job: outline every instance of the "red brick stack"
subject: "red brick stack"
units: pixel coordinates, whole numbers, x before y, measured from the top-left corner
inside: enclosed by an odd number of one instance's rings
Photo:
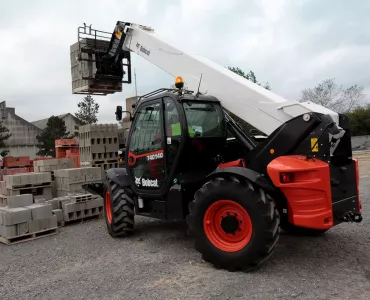
[[[77,139],[75,138],[73,139],[63,139],[57,140],[55,141],[56,153],[56,158],[71,158],[73,162],[75,168],[79,168],[80,166],[80,156]]]

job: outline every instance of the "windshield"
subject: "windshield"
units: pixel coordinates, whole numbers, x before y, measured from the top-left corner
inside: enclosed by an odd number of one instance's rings
[[[213,103],[204,103],[190,102],[186,102],[183,104],[188,126],[195,132],[190,136],[201,137],[221,137],[225,136],[225,125],[222,110],[219,104]]]

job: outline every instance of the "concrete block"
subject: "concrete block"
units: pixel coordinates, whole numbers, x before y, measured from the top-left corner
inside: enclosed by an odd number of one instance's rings
[[[42,174],[43,178],[43,183],[51,182],[52,181],[51,177],[51,173],[49,172],[44,172],[39,174]]]
[[[52,187],[46,187],[42,188],[42,197],[46,200],[51,200],[53,198],[52,193]]]
[[[52,181],[51,186],[51,193],[53,198],[56,197],[57,197],[57,186],[56,181]]]
[[[6,186],[6,182],[4,181],[0,181],[0,193],[1,195],[5,195],[8,193],[6,193],[7,191]]]
[[[64,221],[72,221],[77,220],[76,213],[77,212],[65,213],[63,211],[63,217]]]
[[[38,224],[38,220],[32,220],[28,222],[29,229],[29,233],[35,233],[40,231],[39,228]]]
[[[17,235],[17,225],[9,225],[11,226],[0,225],[0,236],[2,236],[6,238],[16,237]]]
[[[99,207],[95,208],[92,208],[91,211],[92,216],[96,216],[102,214],[103,212],[103,207]]]
[[[83,211],[83,218],[85,218],[92,217],[92,213],[91,209],[86,209],[84,210]]]
[[[67,213],[76,212],[80,211],[85,208],[85,205],[81,206],[80,203],[63,203],[62,205],[63,213]]]
[[[43,196],[35,196],[34,201],[35,204],[43,204],[47,201],[44,197],[43,199]]]
[[[5,175],[3,176],[6,186],[7,189],[9,189],[13,187],[14,186],[18,186],[22,185],[22,183],[21,176],[18,174],[14,174],[16,175]]]
[[[18,224],[30,221],[32,219],[31,210],[27,207],[21,207],[17,208],[2,208],[2,224],[7,226],[12,225]]]
[[[57,218],[57,221],[60,222],[60,221],[64,221],[63,214],[63,210],[61,209],[57,209],[53,210],[53,216],[54,214]]]
[[[29,226],[28,222],[23,222],[25,223],[21,223],[16,225],[17,227],[17,235],[19,236],[27,234],[29,231]]]
[[[33,183],[31,179],[32,178],[34,177],[34,173],[31,173],[27,174],[19,174],[19,175],[21,179],[21,185],[28,185],[32,183]]]
[[[109,144],[105,145],[105,151],[103,152],[118,152],[119,148],[119,146],[118,142],[114,144]]]
[[[58,199],[60,199],[59,202],[59,209],[62,209],[63,204],[71,203],[71,198],[70,200],[69,196],[65,196],[60,198]]]
[[[38,177],[38,175],[36,175],[40,173],[32,173],[29,175],[31,176],[27,176],[28,180],[27,178],[28,184],[32,184],[35,185],[39,184]],[[26,179],[23,180],[26,181]]]
[[[29,225],[29,229],[30,233],[34,233],[46,230],[57,228],[57,216],[55,215],[50,216],[52,217],[42,219],[34,220],[30,221],[28,225]]]
[[[0,194],[0,208],[3,207],[7,206],[7,196],[1,196]]]
[[[47,204],[50,204],[52,208],[52,210],[54,210],[59,209],[59,205],[60,201],[58,198],[54,198],[52,199],[47,201]]]
[[[49,218],[52,216],[52,206],[49,204],[34,204],[28,207],[31,211],[32,220],[35,220]]]
[[[33,195],[31,194],[24,194],[22,195],[12,196],[8,196],[7,199],[7,204],[9,208],[15,208],[28,206],[33,204]]]
[[[0,225],[0,236],[2,236],[6,238],[11,238],[21,236],[26,234],[29,233],[29,227],[28,222],[24,222],[26,223],[20,223],[20,224],[5,226],[7,225]]]
[[[102,179],[102,177],[101,168],[97,167],[87,167],[89,168],[84,168],[85,170],[84,169],[85,174],[86,182],[90,182],[101,181]]]
[[[102,197],[96,199],[92,199],[92,200],[86,202],[86,209],[89,209],[101,207],[103,206],[104,201]]]
[[[62,178],[60,177],[67,178],[63,180],[63,184],[70,184],[77,183],[81,183],[85,182],[85,177],[82,171],[78,168],[73,168],[75,169],[69,169],[57,170],[54,172],[54,176],[57,178]]]

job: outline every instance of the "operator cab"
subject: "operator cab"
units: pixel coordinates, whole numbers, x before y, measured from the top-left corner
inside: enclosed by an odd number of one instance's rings
[[[128,140],[128,145],[126,153],[127,170],[132,180],[131,185],[136,193],[148,195],[164,196],[172,185],[177,183],[186,184],[197,182],[215,169],[220,162],[219,158],[220,150],[224,148],[227,136],[226,122],[220,102],[215,97],[200,95],[195,96],[190,93],[165,89],[161,89],[139,99],[135,110]]]

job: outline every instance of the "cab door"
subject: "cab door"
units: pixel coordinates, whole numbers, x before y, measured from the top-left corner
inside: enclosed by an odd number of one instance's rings
[[[163,104],[161,99],[142,103],[136,112],[136,116],[133,122],[128,142],[129,146],[127,156],[127,168],[131,178],[133,188],[140,192],[148,194],[153,193],[158,193],[164,187],[167,176],[164,145]]]

